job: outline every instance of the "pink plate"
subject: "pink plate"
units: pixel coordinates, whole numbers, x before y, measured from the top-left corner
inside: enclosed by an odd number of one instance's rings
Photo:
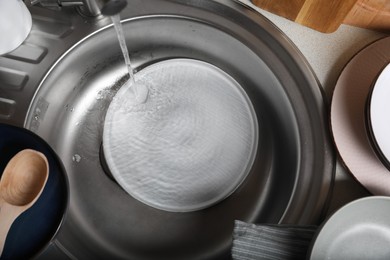
[[[331,125],[335,142],[340,155],[346,166],[360,183],[375,195],[390,195],[390,173],[378,158],[375,153],[371,145],[366,129],[366,119],[365,112],[367,99],[371,90],[371,87],[379,74],[390,61],[390,36],[375,42],[364,49],[351,59],[342,72],[335,87],[331,108]]]

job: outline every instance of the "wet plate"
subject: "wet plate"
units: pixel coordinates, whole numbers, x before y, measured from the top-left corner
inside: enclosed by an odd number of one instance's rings
[[[153,64],[137,73],[135,83],[123,86],[118,92],[109,106],[104,125],[103,144],[105,158],[113,176],[128,193],[148,205],[168,211],[181,212],[199,210],[214,204],[228,196],[241,184],[251,168],[257,148],[257,122],[253,108],[244,91],[234,79],[216,67],[204,62],[188,59],[173,59]],[[149,95],[145,103],[138,103],[134,95],[134,88],[137,84],[149,88]]]

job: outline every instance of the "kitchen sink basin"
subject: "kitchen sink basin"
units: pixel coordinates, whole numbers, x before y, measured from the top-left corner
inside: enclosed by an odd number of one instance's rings
[[[333,177],[335,161],[334,152],[329,140],[326,106],[319,86],[310,68],[300,53],[283,34],[262,16],[237,1],[129,1],[129,5],[121,14],[126,41],[135,72],[161,61],[177,58],[195,59],[216,66],[236,80],[249,98],[257,118],[259,133],[256,153],[253,164],[246,178],[231,195],[211,207],[191,212],[170,212],[153,208],[142,203],[126,193],[113,179],[102,157],[102,140],[104,120],[109,105],[116,93],[127,79],[126,68],[113,26],[108,18],[91,19],[82,17],[72,10],[60,12],[57,22],[66,28],[54,38],[44,34],[46,15],[52,19],[57,12],[30,7],[37,24],[25,46],[42,46],[44,57],[33,65],[41,67],[39,71],[31,65],[26,66],[27,83],[23,89],[24,95],[12,93],[6,85],[0,85],[0,106],[4,112],[0,117],[1,121],[26,127],[44,138],[54,149],[62,160],[68,175],[70,190],[70,200],[67,215],[49,253],[60,255],[65,259],[225,259],[229,257],[234,220],[261,223],[318,224],[325,209]],[[11,54],[0,59],[0,72],[16,70],[13,61],[25,62]]]

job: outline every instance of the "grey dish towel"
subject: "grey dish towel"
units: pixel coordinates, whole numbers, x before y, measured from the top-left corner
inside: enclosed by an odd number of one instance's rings
[[[235,260],[254,260],[261,259],[284,260],[300,260],[305,259],[312,240],[317,230],[317,226],[305,226],[283,225],[263,225],[251,224],[240,221],[235,221],[233,237],[232,258]]]

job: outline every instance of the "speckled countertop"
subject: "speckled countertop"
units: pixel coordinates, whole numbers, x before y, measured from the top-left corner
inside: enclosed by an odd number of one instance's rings
[[[249,6],[262,14],[275,24],[279,29],[285,33],[298,48],[311,66],[326,94],[327,102],[331,103],[332,94],[338,78],[343,68],[353,56],[370,43],[387,36],[386,34],[342,24],[336,32],[329,34],[321,33],[268,12],[261,9],[252,4],[250,0],[239,0],[243,3]],[[339,157],[338,159],[336,173],[336,180],[329,210],[329,214],[351,201],[371,194],[366,191],[343,166]]]

